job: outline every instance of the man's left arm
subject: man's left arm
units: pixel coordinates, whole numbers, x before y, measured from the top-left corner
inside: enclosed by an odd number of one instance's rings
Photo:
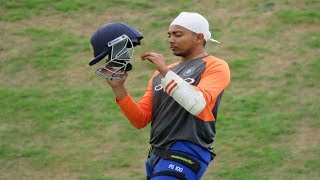
[[[207,63],[207,66],[201,77],[200,81],[197,86],[193,86],[196,90],[202,93],[206,103],[206,105],[204,109],[196,116],[203,120],[208,121],[212,120],[214,118],[212,112],[212,110],[216,103],[216,101],[219,95],[226,89],[230,82],[230,70],[228,65],[225,61],[221,60],[219,60],[211,63]]]
[[[198,116],[204,120],[212,120],[213,115],[209,116],[205,114],[209,113],[202,113],[204,109],[208,110],[205,112],[211,112],[217,98],[222,91],[226,88],[230,81],[230,71],[227,63],[221,60],[217,60],[213,61],[208,61],[205,70],[201,76],[199,84],[195,86],[190,85],[186,82],[179,76],[173,72],[169,71],[162,80],[162,85],[164,86],[164,90],[180,104],[184,108],[189,112],[194,115]]]

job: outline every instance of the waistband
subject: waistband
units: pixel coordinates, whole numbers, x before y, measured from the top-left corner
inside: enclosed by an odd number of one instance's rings
[[[165,148],[151,147],[149,153],[154,153],[155,155],[155,151],[157,151],[168,150],[168,151],[181,153],[187,155],[188,155],[201,161],[206,164],[209,164],[210,162],[216,155],[198,145],[189,142],[183,141],[178,141],[174,143],[173,143],[170,148],[166,149]]]

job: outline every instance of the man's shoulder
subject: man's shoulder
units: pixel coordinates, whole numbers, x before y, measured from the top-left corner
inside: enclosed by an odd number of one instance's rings
[[[229,66],[227,62],[224,60],[214,56],[210,55],[211,56],[208,56],[204,58],[203,59],[203,60],[206,64],[206,69],[218,69],[216,68],[220,69],[229,70]]]
[[[207,67],[209,65],[220,65],[218,64],[228,65],[228,63],[224,60],[219,58],[212,55],[210,55],[208,56],[204,58],[203,57],[203,61],[207,63]]]
[[[203,60],[208,62],[212,62],[210,63],[215,62],[219,62],[217,63],[222,62],[220,63],[226,62],[224,60],[215,56],[211,55],[204,57]]]

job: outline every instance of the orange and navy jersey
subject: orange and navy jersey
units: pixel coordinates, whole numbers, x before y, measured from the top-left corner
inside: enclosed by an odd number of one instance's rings
[[[230,82],[230,70],[226,62],[213,56],[208,56],[183,63],[175,63],[168,66],[171,70],[177,74],[194,88],[202,93],[206,102],[205,108],[197,115],[192,115],[176,102],[172,97],[168,95],[161,83],[162,75],[156,72],[151,79],[144,95],[137,104],[129,94],[122,100],[117,102],[124,114],[134,127],[139,128],[146,127],[151,121],[151,127],[150,144],[155,147],[164,148],[170,146],[173,142],[180,141],[188,141],[199,145],[211,151],[213,146],[215,131],[215,122],[217,115],[220,100],[223,92]]]

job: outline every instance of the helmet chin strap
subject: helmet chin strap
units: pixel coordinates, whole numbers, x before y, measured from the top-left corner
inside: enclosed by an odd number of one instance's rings
[[[120,80],[122,79],[125,72],[131,70],[132,66],[131,62],[134,52],[134,47],[132,42],[128,36],[127,35],[123,35],[119,37],[109,42],[108,41],[108,46],[111,47],[111,53],[109,53],[108,60],[107,62],[96,70],[96,74],[106,79],[116,80]]]

